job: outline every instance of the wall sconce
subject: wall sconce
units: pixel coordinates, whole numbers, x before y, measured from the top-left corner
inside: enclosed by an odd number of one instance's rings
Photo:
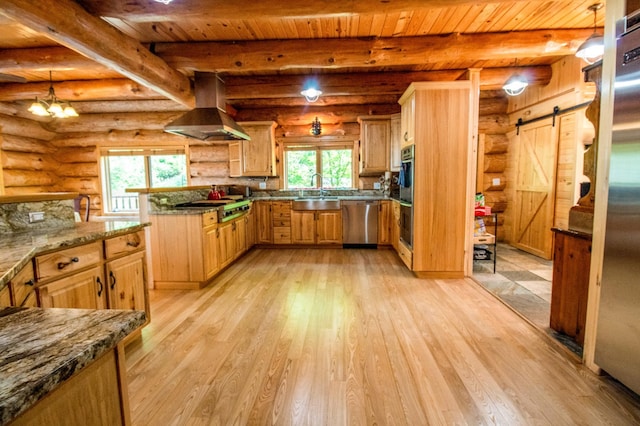
[[[51,71],[50,72],[50,85],[47,97],[39,100],[37,97],[28,109],[28,111],[37,116],[51,116],[57,118],[77,117],[78,114],[68,101],[64,101],[57,98],[53,89]]]
[[[585,60],[588,64],[593,64],[603,56],[604,52],[604,37],[596,32],[597,24],[597,11],[602,7],[602,3],[597,3],[590,6],[588,9],[594,12],[594,32],[585,42],[580,45],[575,55],[579,58]]]
[[[312,87],[304,90],[300,92],[305,98],[308,102],[312,103],[317,101],[322,93],[323,92],[319,90]]]
[[[320,135],[322,131],[321,127],[321,123],[319,121],[317,116],[313,122],[312,121],[310,132],[312,135],[316,136]]]

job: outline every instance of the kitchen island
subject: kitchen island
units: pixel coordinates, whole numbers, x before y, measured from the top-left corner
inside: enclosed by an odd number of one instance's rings
[[[63,424],[67,425],[94,424],[127,424],[129,416],[126,377],[124,369],[124,353],[121,340],[145,322],[145,313],[140,311],[21,308],[8,307],[0,309],[0,426],[13,421],[17,424]]]

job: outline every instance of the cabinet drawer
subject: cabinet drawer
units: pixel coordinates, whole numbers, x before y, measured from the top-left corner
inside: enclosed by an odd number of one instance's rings
[[[272,226],[275,228],[284,227],[290,227],[291,225],[291,219],[289,218],[282,218],[276,219],[274,218],[272,222]]]
[[[202,226],[205,227],[218,223],[218,216],[217,212],[207,212],[209,213],[204,213],[202,216]]]
[[[144,230],[139,231],[135,232],[112,238],[105,240],[105,255],[107,259],[123,254],[145,248],[145,239]]]
[[[17,306],[22,306],[35,307],[37,304],[34,289],[34,283],[35,283],[32,263],[30,261],[10,282],[12,293],[13,291],[14,305]]]
[[[273,234],[274,244],[291,244],[291,227],[274,227]]]
[[[291,202],[286,201],[288,202],[273,202],[272,205],[272,214],[273,218],[280,217],[286,217],[290,218],[291,208]]]
[[[405,265],[411,270],[412,268],[412,252],[404,243],[400,242],[398,244],[398,249],[397,251],[399,256]]]
[[[96,240],[96,242],[59,251],[35,257],[36,271],[36,277],[38,281],[41,281],[56,277],[70,272],[79,270],[99,263],[102,259],[101,242]]]

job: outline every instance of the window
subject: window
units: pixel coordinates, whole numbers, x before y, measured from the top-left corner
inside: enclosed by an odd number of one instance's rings
[[[124,192],[128,188],[178,187],[187,185],[186,158],[184,147],[176,148],[101,148],[101,156],[104,207],[104,213],[136,212],[139,210],[137,194]]]
[[[290,143],[284,146],[285,164],[284,162],[285,189],[316,188],[354,188],[353,155],[353,145],[336,144],[316,142],[314,143]]]

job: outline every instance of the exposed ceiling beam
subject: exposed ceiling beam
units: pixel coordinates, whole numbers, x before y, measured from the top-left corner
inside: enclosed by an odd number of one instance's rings
[[[557,57],[574,54],[577,48],[594,31],[589,29],[545,30],[497,33],[453,34],[445,35],[395,38],[290,40],[237,42],[159,43],[155,47],[155,53],[176,69],[218,72],[259,72],[299,68],[320,68],[335,69],[343,67],[374,67],[420,65],[432,63],[458,61],[462,58],[473,61],[504,59],[512,59],[522,57]]]
[[[182,0],[166,5],[146,0],[79,0],[93,15],[124,19],[131,22],[151,22],[174,21],[187,19],[210,20],[218,20],[278,18],[333,17],[363,15],[374,13],[398,13],[429,8],[452,7],[471,3],[476,4],[491,4],[515,1],[510,0],[380,0],[375,2],[364,0],[324,0],[319,3],[306,0],[289,0],[285,2],[278,0],[246,0],[222,1]],[[526,0],[532,2],[544,0]]]
[[[168,65],[161,59],[154,55],[135,39],[125,35],[101,19],[93,16],[73,0],[2,0],[2,7],[0,13],[32,29],[40,32],[55,41],[161,94],[186,106],[193,107],[195,102],[189,79]]]
[[[53,86],[57,97],[69,101],[106,100],[165,99],[162,95],[135,82],[127,79],[105,79],[103,80],[89,80],[54,82]],[[37,97],[44,97],[48,92],[49,82],[38,82],[36,83],[17,83],[0,85],[0,101],[8,101],[29,100]]]

